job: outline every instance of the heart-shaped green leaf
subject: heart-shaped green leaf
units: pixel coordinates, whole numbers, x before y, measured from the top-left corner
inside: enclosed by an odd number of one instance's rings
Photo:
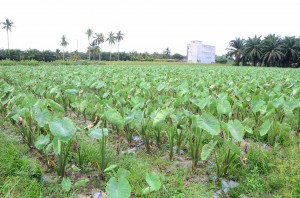
[[[108,181],[106,188],[107,197],[110,198],[126,198],[130,197],[131,191],[131,187],[127,179],[123,177],[122,177],[117,180],[117,178],[113,177]]]
[[[107,136],[108,134],[108,129],[106,128],[100,128],[102,129],[98,128],[95,128],[94,130],[93,128],[89,134],[90,137],[97,139],[102,139],[103,136]]]
[[[71,119],[65,117],[61,119],[60,118],[56,118],[51,122],[49,123],[49,127],[52,134],[60,140],[65,142],[69,141],[72,137],[75,131],[75,126]]]
[[[50,137],[48,133],[45,137],[42,133],[37,139],[38,140],[34,143],[36,148],[40,150],[42,150],[50,141]]]
[[[202,148],[201,156],[201,160],[206,160],[207,158],[210,154],[214,148],[217,143],[217,141],[215,141],[211,140],[208,144],[205,144]]]
[[[158,191],[160,188],[162,184],[160,180],[159,179],[158,175],[154,172],[150,173],[147,173],[146,176],[146,181],[149,186],[147,187],[143,190],[143,194],[147,194],[153,191]]]
[[[271,127],[272,123],[268,120],[267,120],[259,127],[258,131],[259,129],[260,136],[263,136],[267,134]]]
[[[204,112],[200,117],[198,121],[200,128],[201,128],[209,133],[214,136],[217,135],[219,135],[220,131],[220,122],[212,115],[208,113]]]
[[[64,191],[69,192],[71,188],[71,182],[70,178],[63,178],[62,183],[61,181],[61,186]]]
[[[113,124],[121,130],[121,128],[122,130],[125,124],[125,122],[121,114],[117,111],[113,109],[110,109],[104,113],[104,115],[108,122],[112,123]]]
[[[217,103],[217,110],[219,114],[223,114],[228,115],[231,111],[231,106],[228,100],[219,100]]]
[[[243,139],[243,135],[244,137],[245,132],[244,128],[242,124],[239,120],[235,119],[234,121],[230,120],[228,122],[228,131],[229,129],[231,136],[232,134],[232,137],[238,141],[242,141]]]

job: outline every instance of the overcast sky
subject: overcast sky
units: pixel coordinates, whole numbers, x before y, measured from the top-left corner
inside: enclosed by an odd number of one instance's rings
[[[236,37],[246,38],[255,34],[265,36],[270,33],[286,36],[300,36],[300,5],[299,0],[216,0],[1,0],[0,11],[0,21],[5,21],[6,17],[14,23],[16,27],[9,33],[10,39],[10,48],[49,50],[61,49],[60,42],[62,35],[65,34],[69,43],[66,50],[73,51],[77,49],[77,40],[79,51],[86,51],[88,41],[85,31],[90,27],[94,32],[107,34],[111,31],[116,32],[120,30],[124,33],[124,39],[120,44],[120,51],[157,52],[161,52],[168,46],[171,50],[172,54],[179,53],[186,55],[187,44],[192,40],[199,40],[216,46],[217,55],[224,54],[230,40]],[[6,31],[0,30],[0,49],[7,49]],[[107,43],[103,45],[103,51],[110,51]],[[117,45],[114,45],[112,51],[117,51]]]

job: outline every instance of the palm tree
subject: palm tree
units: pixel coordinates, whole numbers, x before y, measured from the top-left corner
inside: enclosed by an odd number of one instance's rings
[[[66,39],[66,37],[64,34],[61,39],[61,45],[63,48],[63,60],[65,60],[64,52],[65,54],[64,49],[68,44],[69,44]]]
[[[262,55],[261,40],[261,36],[257,37],[257,35],[256,35],[252,38],[248,37],[248,38],[245,42],[244,50],[244,54],[251,62],[252,60],[253,67],[254,65],[255,67],[260,60]]]
[[[113,32],[111,31],[108,36],[107,41],[109,42],[110,46],[110,62],[111,60],[111,54],[112,44],[116,44],[115,43],[116,38]]]
[[[170,48],[168,46],[163,52],[163,53],[165,57],[166,58],[170,58],[171,52]]]
[[[89,28],[86,32],[85,34],[88,36],[89,46],[91,45],[90,39],[93,33],[93,31]],[[89,49],[90,47],[88,49],[89,57],[89,61],[90,59],[90,57],[91,53]]]
[[[276,34],[269,34],[269,35],[265,37],[264,41],[262,43],[263,61],[266,66],[272,66],[279,65],[280,63],[280,61],[282,61],[284,57],[284,55],[282,52],[282,41],[280,37],[275,35]]]
[[[299,44],[297,40],[297,38],[293,37],[285,37],[282,41],[282,51],[284,54],[284,66],[290,66],[295,62],[296,62],[299,55]]]
[[[9,50],[9,36],[8,31],[12,31],[12,27],[15,27],[13,22],[8,19],[6,19],[5,22],[2,22],[3,28],[1,29],[6,29],[7,33],[7,37],[8,47]]]
[[[116,36],[116,40],[118,43],[118,62],[119,60],[119,45],[121,40],[123,40],[123,36],[124,34],[120,32],[122,31],[118,31]]]
[[[227,54],[228,57],[234,57],[235,61],[235,65],[238,66],[242,59],[243,55],[244,46],[245,40],[238,37],[239,38],[235,38],[235,39],[230,41],[229,46],[230,44],[230,48],[227,48],[227,50],[229,50]]]
[[[105,37],[103,33],[98,33],[100,34],[95,33],[95,38],[94,36],[95,40],[92,42],[94,42],[98,45],[99,51],[99,61],[101,61],[102,44],[105,42]]]

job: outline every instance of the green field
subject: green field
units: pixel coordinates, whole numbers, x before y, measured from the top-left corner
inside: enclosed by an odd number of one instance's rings
[[[180,63],[115,63],[103,65],[31,66],[0,66],[0,133],[0,197],[91,197],[97,191],[108,197],[279,197],[300,197],[300,69],[218,66],[204,66]]]

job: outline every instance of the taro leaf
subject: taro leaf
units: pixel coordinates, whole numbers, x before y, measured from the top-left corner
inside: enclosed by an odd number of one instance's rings
[[[217,103],[217,110],[219,114],[224,114],[228,115],[231,111],[231,106],[228,100],[219,100]]]
[[[214,148],[217,143],[217,141],[215,141],[211,140],[209,143],[204,145],[202,149],[201,156],[201,160],[206,160],[207,158],[210,154]]]
[[[61,152],[61,141],[56,137],[55,136],[52,142],[53,148],[54,153],[57,155],[59,155]]]
[[[245,126],[245,131],[249,133],[249,134],[253,134],[253,131],[251,127]]]
[[[76,89],[68,89],[64,91],[65,93],[70,94],[74,94],[74,95],[78,93],[80,91]]]
[[[240,121],[236,119],[234,121],[230,120],[228,122],[228,129],[230,132],[233,138],[237,140],[237,141],[241,141],[243,140],[244,132],[245,134],[244,128]]]
[[[208,132],[212,135],[218,135],[220,132],[220,124],[218,120],[212,115],[208,113],[204,112],[201,116],[199,120],[199,124],[202,129]]]
[[[78,181],[73,185],[78,188],[79,187],[84,186],[88,181],[89,183],[89,179],[83,179]]]
[[[192,99],[190,100],[191,102],[202,110],[207,106],[209,102],[209,98],[207,96],[206,98],[198,99]]]
[[[83,100],[80,104],[80,109],[79,107],[80,111],[81,112],[82,112],[86,109],[88,105],[88,101],[87,100]]]
[[[45,101],[45,105],[49,106],[52,110],[55,110],[59,112],[64,112],[64,110],[62,106],[54,101],[50,99],[46,99]]]
[[[61,186],[64,191],[69,192],[71,188],[71,182],[70,178],[63,178],[62,183],[61,181]]]
[[[45,137],[42,133],[37,139],[38,140],[34,143],[35,147],[39,150],[42,150],[50,141],[50,137],[48,133]]]
[[[96,139],[100,139],[98,140],[102,139],[103,135],[106,136],[108,136],[108,129],[106,128],[100,128],[102,129],[98,128],[94,128],[96,129],[92,129],[89,135],[91,137]]]
[[[262,100],[252,100],[251,103],[251,110],[255,113],[261,111],[265,104],[266,103]]]
[[[300,107],[300,100],[296,100],[294,99],[289,101],[288,101],[285,103],[285,107],[291,111],[294,111],[292,110],[296,109]]]
[[[104,113],[105,118],[111,123],[115,125],[118,129],[123,129],[123,128],[125,124],[125,122],[121,114],[117,111],[113,109],[110,109]]]
[[[107,197],[110,198],[126,198],[130,197],[131,193],[131,187],[127,179],[123,177],[122,177],[117,180],[117,178],[113,177],[108,181],[106,188]]]
[[[61,119],[60,118],[56,118],[51,122],[49,123],[49,127],[52,134],[60,140],[65,142],[69,141],[72,137],[75,131],[75,126],[71,119],[65,117]]]
[[[165,110],[161,110],[158,112],[157,113],[153,119],[153,126],[156,127],[160,125],[160,124],[164,122],[169,113],[169,112],[166,108]]]
[[[229,140],[225,139],[224,138],[224,142],[226,145],[231,151],[239,156],[241,155],[241,150],[236,144]]]
[[[167,86],[163,83],[159,83],[156,87],[157,91],[161,91]]]
[[[258,131],[259,129],[260,136],[263,136],[267,134],[271,127],[272,123],[271,124],[270,120],[266,120],[259,128]]]
[[[130,173],[129,171],[122,168],[119,168],[117,172],[117,176],[116,174],[117,178],[125,177],[123,178],[129,178],[127,177],[131,174]]]
[[[104,170],[104,172],[107,172],[112,170],[116,168],[118,165],[114,164],[111,165]]]
[[[125,119],[126,124],[129,123],[134,123],[135,127],[140,128],[144,116],[142,111],[138,109],[139,110],[134,110],[127,115]]]
[[[147,194],[153,191],[158,191],[160,188],[162,184],[160,180],[159,179],[158,175],[154,172],[150,173],[147,173],[146,176],[146,181],[149,186],[147,187],[143,190],[143,194]]]
[[[38,109],[36,112],[36,117],[39,127],[43,127],[47,124],[48,124],[51,119],[51,115],[48,109],[43,109],[45,110],[41,111]]]
[[[284,106],[285,102],[284,98],[282,97],[278,98],[275,98],[272,103],[275,108],[279,108]]]

